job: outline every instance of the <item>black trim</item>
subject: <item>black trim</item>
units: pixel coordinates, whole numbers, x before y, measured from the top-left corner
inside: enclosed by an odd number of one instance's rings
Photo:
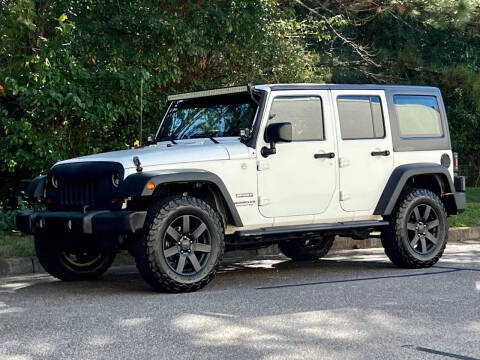
[[[375,151],[371,152],[371,156],[388,156],[390,155],[390,151],[388,150],[384,150],[386,151]]]
[[[29,182],[29,183],[25,192],[25,196],[30,199],[42,199],[44,196],[44,190],[47,178],[46,174],[41,176],[38,176]]]
[[[46,192],[49,210],[66,211],[78,211],[83,209],[94,210],[121,210],[122,203],[119,189],[122,183],[124,176],[124,168],[121,163],[113,161],[86,161],[84,162],[69,162],[56,165],[51,168],[48,175],[48,183],[46,187]],[[115,173],[119,180],[118,186],[113,183],[112,178]],[[51,180],[54,175],[58,184],[56,188],[53,185]],[[116,201],[112,203],[112,199],[116,199]]]
[[[269,85],[269,86],[272,91],[302,90],[382,90],[405,91],[428,91],[430,92],[438,89],[434,87],[423,86],[393,85],[385,85],[363,84],[279,84]]]
[[[322,153],[314,154],[314,158],[317,159],[323,158],[332,159],[335,157],[335,153],[331,152],[329,153]]]
[[[375,228],[389,225],[389,221],[377,220],[366,220],[364,221],[353,221],[333,223],[308,224],[304,225],[282,226],[270,227],[248,230],[239,231],[235,234],[240,238],[251,237],[256,237],[268,235],[291,234],[296,233],[322,231],[355,229],[368,228]]]
[[[455,190],[458,192],[465,192],[466,190],[466,177],[464,176],[460,176],[456,175],[454,176],[454,180]]]
[[[259,134],[260,129],[266,106],[268,96],[266,91],[262,90],[255,90],[253,91],[259,91],[260,95],[260,99],[258,107],[256,116],[252,124],[251,135],[248,140],[245,141],[245,144],[249,147],[256,149],[257,141]]]
[[[458,192],[454,194],[453,194],[456,207],[457,213],[458,214],[464,213],[466,209],[466,194],[463,192]]]
[[[219,190],[231,214],[234,225],[239,227],[244,226],[242,222],[235,205],[223,181],[216,175],[210,172],[204,170],[190,169],[182,169],[178,170],[172,170],[153,172],[145,172],[130,175],[126,178],[121,186],[121,193],[123,198],[131,197],[152,196],[159,185],[173,183],[182,183],[203,182],[210,183]],[[155,186],[154,190],[149,190],[145,187],[148,182],[152,182]]]
[[[26,211],[20,212],[16,217],[16,225],[22,232],[27,233],[34,234],[40,231],[73,233],[88,234],[132,234],[142,229],[145,221],[146,211],[118,211],[98,210],[100,211],[78,212],[62,212],[40,211],[41,212]]]
[[[405,185],[410,178],[416,175],[437,175],[444,176],[447,181],[445,190],[449,193],[455,193],[455,188],[448,170],[439,164],[429,163],[419,163],[417,164],[408,164],[397,167],[392,173],[387,183],[374,212],[375,215],[390,215]]]

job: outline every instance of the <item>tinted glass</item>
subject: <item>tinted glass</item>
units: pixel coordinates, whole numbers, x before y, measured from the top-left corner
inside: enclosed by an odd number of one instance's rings
[[[400,134],[401,137],[439,137],[443,136],[443,130],[441,117],[438,103],[435,96],[394,95],[394,101],[396,109]]]
[[[324,136],[322,103],[320,97],[278,97],[273,100],[270,112],[270,119],[268,124],[275,123],[289,122],[292,123],[292,135],[293,141],[316,140],[323,140]]]
[[[222,96],[175,102],[170,108],[158,133],[157,141],[209,137],[233,137],[240,136],[240,130],[250,128],[256,111],[257,105],[252,102],[249,96]]]
[[[339,96],[337,99],[339,117],[342,139],[354,139],[377,138],[383,138],[385,134],[383,114],[380,98],[377,96]]]

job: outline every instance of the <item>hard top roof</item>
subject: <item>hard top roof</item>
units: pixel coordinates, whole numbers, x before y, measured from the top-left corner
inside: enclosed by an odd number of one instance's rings
[[[296,83],[292,84],[276,84],[254,85],[256,86],[246,85],[206,90],[170,95],[167,97],[167,101],[172,101],[214,96],[237,94],[249,92],[252,89],[260,89],[263,87],[268,87],[271,91],[300,90],[378,90],[401,91],[430,92],[438,92],[439,88],[424,86],[400,85],[385,85],[363,84],[319,84]]]
[[[284,90],[390,90],[399,91],[412,90],[419,91],[417,90],[433,91],[438,89],[434,87],[424,86],[400,85],[388,85],[366,84],[310,84],[306,83],[306,84],[297,83],[295,84],[270,84],[266,85],[273,91]]]

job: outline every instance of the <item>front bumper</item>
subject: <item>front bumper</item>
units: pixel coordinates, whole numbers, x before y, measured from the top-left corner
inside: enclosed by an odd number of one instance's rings
[[[119,235],[126,234],[132,234],[143,228],[147,211],[113,211],[105,210],[103,211],[75,212],[30,211],[24,211],[19,213],[16,217],[16,225],[24,233],[34,234],[39,231],[60,232],[69,232],[83,234],[115,234]]]

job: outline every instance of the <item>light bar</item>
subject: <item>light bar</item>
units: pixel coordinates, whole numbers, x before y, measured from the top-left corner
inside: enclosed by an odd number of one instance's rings
[[[178,94],[174,95],[170,95],[167,97],[167,101],[173,101],[189,99],[196,98],[214,96],[222,95],[226,95],[240,93],[248,93],[250,88],[246,85],[243,86],[240,86],[223,88],[208,90],[193,92]]]

